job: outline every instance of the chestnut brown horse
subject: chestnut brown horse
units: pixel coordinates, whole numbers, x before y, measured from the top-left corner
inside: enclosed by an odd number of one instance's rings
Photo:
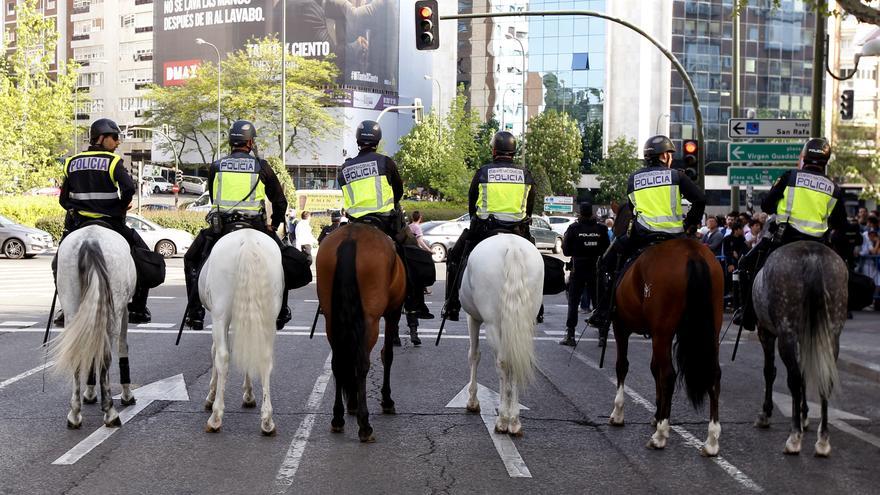
[[[718,353],[718,342],[722,316],[723,288],[723,272],[712,251],[694,239],[672,239],[653,246],[645,250],[623,275],[615,295],[616,309],[613,322],[617,353],[616,369],[618,384],[610,425],[623,426],[624,384],[629,365],[627,357],[628,339],[632,333],[646,334],[652,337],[652,354],[651,367],[656,387],[656,430],[648,444],[648,448],[663,449],[669,436],[669,420],[676,377],[683,381],[689,399],[695,408],[700,408],[707,393],[710,400],[710,420],[707,439],[703,447],[703,454],[711,456],[718,455],[720,428],[718,405],[721,374]]]
[[[396,252],[393,241],[377,228],[368,225],[353,223],[340,228],[324,239],[317,254],[317,290],[320,306],[325,314],[326,332],[332,351],[332,368],[336,383],[336,391],[331,430],[338,433],[345,429],[343,395],[346,399],[349,413],[358,415],[359,438],[363,443],[376,440],[369,422],[366,398],[366,381],[370,366],[370,354],[378,339],[380,317],[385,319],[385,340],[382,351],[384,371],[381,402],[383,413],[395,414],[394,402],[391,398],[389,378],[393,357],[393,339],[398,336],[401,312],[406,290],[406,278],[403,264]]]

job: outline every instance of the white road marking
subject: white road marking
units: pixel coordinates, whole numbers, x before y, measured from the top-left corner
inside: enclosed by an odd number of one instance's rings
[[[828,406],[828,422],[842,431],[849,434],[874,446],[880,448],[880,437],[858,429],[850,425],[845,421],[870,421],[868,418]],[[785,417],[791,417],[791,396],[774,391],[772,394],[774,404],[782,412]],[[821,419],[821,414],[820,405],[812,402],[808,400],[809,417],[815,419]]]
[[[875,446],[875,447],[880,448],[880,437],[871,434],[860,430],[839,419],[829,419],[830,424],[847,433]]]
[[[509,435],[505,433],[501,434],[494,431],[496,421],[498,417],[497,410],[500,404],[500,394],[478,383],[477,388],[477,397],[481,404],[481,410],[480,415],[494,445],[510,477],[517,478],[532,478],[530,472]],[[469,396],[468,385],[467,385],[444,407],[449,408],[462,409],[466,407]],[[528,410],[528,408],[520,404],[521,409]]]
[[[146,329],[165,329],[174,327],[176,325],[173,323],[147,323],[143,324],[138,324],[136,327]]]
[[[331,363],[332,353],[325,360],[323,371],[316,381],[306,404],[306,414],[294,435],[284,460],[281,465],[276,476],[274,493],[284,494],[292,484],[306,447],[330,378],[332,373]]]
[[[39,322],[31,321],[8,321],[0,323],[0,327],[30,327],[37,324]]]
[[[167,300],[175,299],[178,297],[174,296],[148,296],[148,299]]]
[[[20,374],[0,382],[0,390],[20,380],[30,376],[43,370],[55,364],[54,360],[39,366]]]
[[[710,459],[745,489],[755,492],[764,492],[763,488],[755,482],[735,466],[719,455]],[[628,386],[624,384],[624,392],[629,396],[631,400],[653,413],[656,409],[654,404],[650,402]],[[697,438],[690,434],[685,428],[677,426],[672,426],[672,430],[679,434],[688,444],[698,450],[702,449],[702,442]],[[574,357],[595,370],[606,376],[615,387],[617,386],[616,378],[605,374],[597,364],[585,356],[577,352],[573,352]]]
[[[127,407],[118,414],[123,425],[155,401],[188,401],[189,399],[183,375],[179,374],[174,376],[151,383],[133,391],[137,401],[135,405]],[[108,438],[119,429],[102,426],[67,452],[51,463],[54,465],[72,465],[82,458]]]

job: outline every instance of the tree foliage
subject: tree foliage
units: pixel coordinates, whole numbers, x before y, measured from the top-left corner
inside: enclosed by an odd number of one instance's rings
[[[54,63],[58,38],[54,19],[43,16],[37,9],[37,0],[25,0],[16,6],[15,42],[5,56],[0,69],[0,123],[4,131],[0,138],[0,193],[18,192],[35,187],[45,187],[61,180],[63,173],[60,157],[73,148],[73,92],[76,79],[76,66],[69,62],[66,71],[58,71],[57,75],[49,73]]]
[[[582,142],[583,156],[581,162],[581,172],[586,173],[590,173],[596,165],[600,163],[603,159],[603,135],[602,122],[598,120],[588,120],[585,124],[582,135]]]
[[[829,9],[829,2],[826,0],[805,0],[804,3],[808,10],[814,10],[819,12],[825,16],[838,16],[846,14],[852,15],[861,22],[878,25],[880,25],[880,9],[877,0],[835,0],[839,9]],[[757,0],[737,0],[736,7],[736,12],[739,13],[751,3],[758,4]],[[772,0],[772,6],[777,9],[782,7],[781,0]]]
[[[880,200],[880,160],[877,156],[875,142],[875,128],[870,126],[842,125],[837,127],[838,138],[833,148],[834,153],[833,158],[828,167],[828,174],[840,182],[853,182],[864,183],[862,198]]]
[[[525,150],[528,167],[536,177],[545,173],[548,180],[551,194],[559,194],[572,195],[576,193],[576,186],[580,178],[580,166],[582,158],[582,138],[576,122],[569,116],[553,110],[549,110],[529,119],[525,142]],[[539,193],[541,188],[539,182]]]
[[[597,204],[610,204],[614,202],[622,202],[627,192],[627,182],[629,175],[641,166],[641,162],[637,157],[637,146],[635,140],[620,137],[609,144],[608,151],[604,159],[600,163],[593,165],[593,170],[596,174],[601,187],[595,199]]]

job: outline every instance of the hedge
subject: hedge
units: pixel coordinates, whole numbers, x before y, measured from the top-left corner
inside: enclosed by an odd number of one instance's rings
[[[58,197],[52,196],[0,196],[0,214],[9,218],[23,225],[35,227],[38,220],[44,217],[59,216],[63,216],[65,212],[58,202]]]
[[[420,201],[402,201],[401,204],[405,211],[408,219],[410,219],[412,212],[417,211],[421,212],[424,221],[443,220],[452,220],[468,212],[467,202],[452,202],[440,201],[436,202]]]

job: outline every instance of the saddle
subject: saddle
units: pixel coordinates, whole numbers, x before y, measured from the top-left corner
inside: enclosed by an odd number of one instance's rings
[[[164,258],[159,254],[152,251],[130,246],[130,252],[136,269],[138,285],[148,289],[154,288],[164,283],[166,274],[166,267]],[[117,231],[107,222],[99,218],[84,221],[77,226],[76,229],[94,225],[108,229],[115,232]]]

